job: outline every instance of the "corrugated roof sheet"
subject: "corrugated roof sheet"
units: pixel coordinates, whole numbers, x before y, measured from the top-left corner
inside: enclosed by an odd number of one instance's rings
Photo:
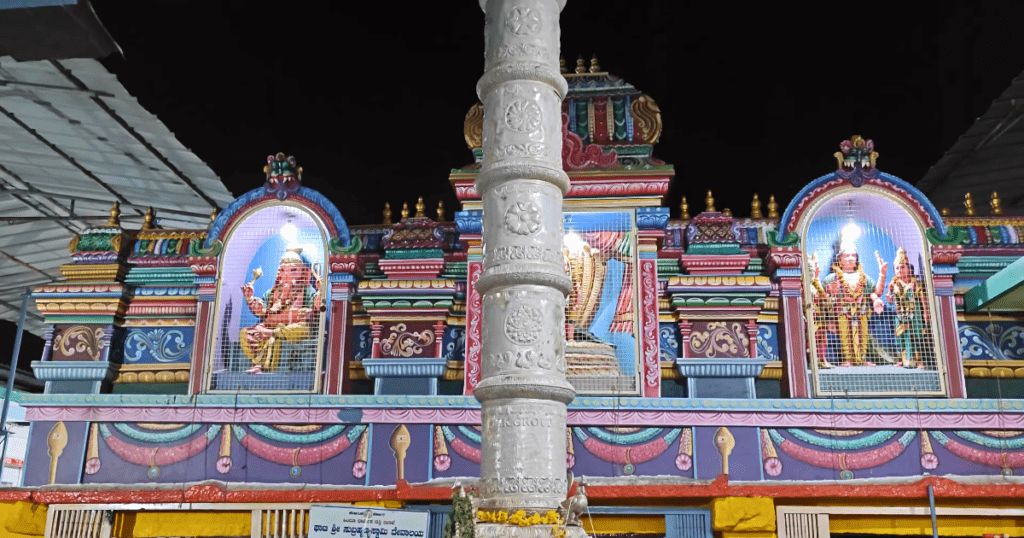
[[[1004,211],[1008,214],[1024,214],[1024,121],[1020,121],[1024,113],[1024,72],[1015,78],[1012,83],[956,142],[916,185],[937,207],[949,207],[954,215],[963,213],[965,192],[971,192],[977,214],[988,215],[990,195],[994,191],[998,192]]]
[[[121,203],[121,222],[124,229],[140,229],[147,206],[155,207],[159,225],[164,228],[204,228],[215,205],[223,208],[234,197],[207,165],[182,145],[160,120],[143,108],[107,70],[95,60],[74,60],[19,62],[5,56],[0,59],[0,222],[4,222],[0,236],[0,318],[16,322],[23,292],[34,285],[62,279],[58,266],[71,262],[67,247],[74,234],[103,223],[115,199]],[[42,319],[32,307],[25,327],[36,334],[42,334]],[[24,217],[53,219],[18,221]]]

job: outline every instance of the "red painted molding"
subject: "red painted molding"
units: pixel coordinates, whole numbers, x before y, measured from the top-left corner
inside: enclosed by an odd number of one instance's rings
[[[866,484],[847,485],[835,482],[807,484],[754,484],[730,485],[726,475],[721,475],[714,480],[672,484],[624,485],[588,485],[588,496],[591,501],[645,500],[654,502],[677,498],[762,497],[785,498],[876,499],[926,499],[928,486],[932,486],[936,497],[964,499],[979,498],[1024,498],[1024,483],[977,484],[961,483],[942,477],[924,477],[912,483]],[[0,501],[27,501],[48,504],[227,502],[233,503],[346,502],[395,500],[402,501],[444,501],[450,498],[451,488],[446,486],[414,485],[403,481],[390,488],[320,489],[310,486],[302,490],[247,489],[228,489],[225,484],[197,484],[183,489],[101,490],[80,489],[73,491],[14,489],[0,490]]]

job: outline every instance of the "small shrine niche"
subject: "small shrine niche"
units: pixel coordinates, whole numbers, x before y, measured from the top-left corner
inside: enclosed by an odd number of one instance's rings
[[[637,339],[636,244],[637,236],[634,214],[630,211],[565,213],[564,257],[574,286],[567,300],[566,315],[566,361],[567,379],[580,394],[640,394]]]
[[[209,385],[211,391],[230,390],[315,391],[321,362],[327,288],[324,284],[326,247],[324,227],[316,216],[297,206],[272,203],[250,210],[228,234],[220,267],[217,292],[219,318],[215,324]]]
[[[842,186],[825,193],[807,212],[801,224],[801,232],[804,260],[804,299],[807,306],[807,338],[814,391],[818,397],[856,396],[939,396],[947,393],[945,367],[942,357],[932,291],[930,254],[921,222],[904,202],[885,190],[868,185],[858,187]]]
[[[220,252],[216,265],[214,314],[207,332],[209,341],[205,386],[207,391],[316,392],[320,389],[325,352],[328,308],[331,304],[331,282],[329,278],[329,241],[334,229],[345,229],[333,206],[323,208],[320,194],[300,186],[302,168],[297,167],[294,157],[268,156],[266,184],[234,201],[215,222],[211,231],[211,250]]]

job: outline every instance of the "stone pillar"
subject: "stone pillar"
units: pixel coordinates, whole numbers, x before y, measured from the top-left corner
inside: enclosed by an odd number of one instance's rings
[[[482,404],[481,511],[489,512],[526,510],[527,516],[556,509],[567,494],[566,461],[566,405],[576,394],[565,378],[564,305],[572,281],[564,274],[562,198],[570,183],[561,166],[561,101],[568,88],[559,71],[559,15],[565,0],[480,0],[485,13],[485,71],[476,88],[484,107],[482,168],[475,182],[483,204],[483,271],[475,285],[482,298],[482,376],[473,393]],[[508,536],[514,526],[497,523],[479,524],[477,536]],[[524,535],[535,535],[536,526],[521,530]]]

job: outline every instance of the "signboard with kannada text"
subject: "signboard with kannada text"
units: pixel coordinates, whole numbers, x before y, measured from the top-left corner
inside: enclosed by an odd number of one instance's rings
[[[314,505],[310,509],[309,530],[309,538],[392,538],[427,538],[429,513],[425,512],[418,512],[384,509],[371,507]]]

